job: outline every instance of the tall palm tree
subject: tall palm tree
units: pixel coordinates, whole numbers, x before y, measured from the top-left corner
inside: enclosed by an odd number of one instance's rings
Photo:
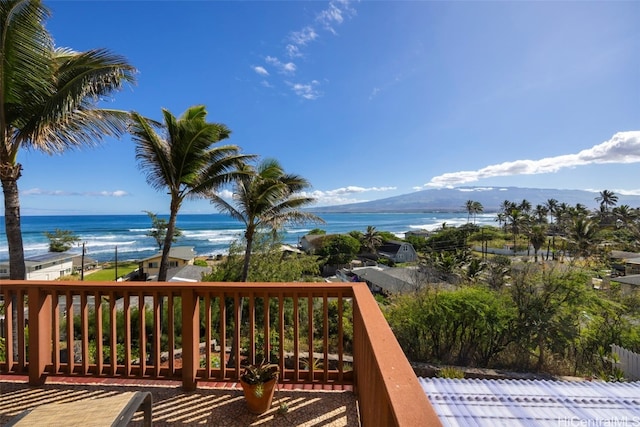
[[[548,209],[545,205],[541,204],[537,204],[534,210],[534,214],[536,221],[537,224],[544,224],[547,220]]]
[[[379,231],[377,231],[375,226],[368,226],[366,231],[362,237],[363,245],[370,253],[375,254],[378,247],[382,245],[383,241],[382,237]]]
[[[540,224],[532,226],[529,230],[529,240],[534,249],[534,259],[536,263],[538,260],[538,253],[540,249],[546,240],[546,227]]]
[[[468,214],[468,218],[467,223],[469,223],[473,210],[474,201],[469,199],[465,203],[465,208]]]
[[[4,207],[11,279],[24,279],[26,274],[21,229],[18,181],[23,169],[18,160],[19,148],[24,148],[51,154],[58,154],[70,149],[93,145],[99,142],[106,136],[119,136],[126,132],[128,114],[122,111],[97,108],[98,103],[101,98],[119,89],[126,83],[134,83],[135,69],[123,58],[102,49],[79,52],[54,47],[53,39],[43,24],[50,15],[49,11],[39,0],[1,0],[0,6],[0,178],[4,195]]]
[[[480,202],[476,201],[475,200],[472,204],[471,211],[473,215],[474,221],[474,225],[476,222],[476,217],[478,213],[482,213],[484,209],[482,204]]]
[[[569,238],[575,249],[576,255],[584,257],[589,256],[591,249],[595,243],[595,241],[598,229],[597,224],[593,221],[584,217],[577,217],[572,223],[569,232]]]
[[[552,198],[546,201],[544,205],[547,209],[549,216],[549,222],[553,224],[553,219],[556,213],[557,208],[558,206],[558,202],[556,199]]]
[[[600,203],[601,210],[608,213],[610,207],[616,206],[618,200],[618,196],[612,191],[604,189],[600,192],[598,197],[594,199]]]
[[[241,282],[246,282],[248,278],[253,243],[256,232],[263,230],[270,231],[276,231],[282,228],[286,223],[325,222],[320,218],[310,212],[300,211],[301,208],[313,202],[313,198],[306,196],[300,193],[310,187],[309,181],[298,175],[287,174],[276,159],[266,159],[258,163],[256,167],[246,164],[242,168],[243,175],[234,182],[233,197],[235,203],[228,202],[214,192],[209,195],[212,203],[225,212],[245,225],[245,240],[246,248],[241,278]]]
[[[619,223],[623,227],[627,227],[631,225],[634,220],[638,219],[638,215],[636,211],[628,205],[624,203],[624,205],[617,206],[613,208],[612,212],[614,216]]]
[[[223,124],[206,122],[207,112],[205,106],[191,106],[178,119],[166,109],[162,109],[164,122],[163,126],[135,112],[131,113],[132,123],[130,132],[136,145],[136,155],[140,169],[145,171],[148,184],[158,190],[166,190],[170,196],[170,215],[167,225],[158,277],[158,281],[166,281],[168,266],[168,258],[175,231],[177,215],[184,200],[188,198],[202,198],[222,185],[230,182],[243,174],[238,167],[246,160],[254,156],[240,154],[239,146],[231,145],[213,146],[217,143],[229,137],[231,131]],[[157,133],[159,126],[164,132],[164,137]]]

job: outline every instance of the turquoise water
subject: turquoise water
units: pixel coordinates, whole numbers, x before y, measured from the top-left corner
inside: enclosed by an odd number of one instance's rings
[[[48,240],[44,234],[58,229],[71,231],[84,242],[88,256],[100,261],[115,259],[116,246],[119,260],[137,260],[153,255],[158,249],[153,239],[146,236],[152,223],[146,214],[138,215],[42,216],[23,216],[22,221],[23,242],[26,257],[46,253],[48,249]],[[358,214],[336,213],[319,215],[326,224],[308,224],[304,226],[294,226],[286,228],[284,232],[286,242],[295,245],[301,237],[314,228],[321,228],[330,233],[344,233],[354,230],[365,231],[368,225],[375,226],[378,231],[388,231],[402,237],[408,230],[433,229],[440,227],[445,221],[450,227],[467,223],[467,213],[442,213],[366,213]],[[198,255],[214,255],[226,253],[231,242],[241,237],[244,226],[224,214],[208,214],[206,215],[178,215],[177,226],[182,230],[183,234],[174,245],[193,246]],[[8,260],[8,254],[4,218],[0,222],[0,260]],[[477,216],[476,223],[497,224],[494,220],[495,213]],[[82,249],[79,245],[70,251],[79,254]]]

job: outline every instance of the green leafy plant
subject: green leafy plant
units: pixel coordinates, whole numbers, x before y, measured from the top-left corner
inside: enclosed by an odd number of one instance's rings
[[[438,372],[437,376],[440,378],[453,379],[462,379],[466,376],[464,376],[464,372],[461,369],[454,367],[444,367]]]
[[[261,397],[263,393],[263,385],[267,382],[278,377],[279,373],[279,369],[278,365],[267,363],[263,362],[257,365],[252,365],[246,366],[240,377],[242,381],[248,384],[257,386],[254,392],[256,397]]]

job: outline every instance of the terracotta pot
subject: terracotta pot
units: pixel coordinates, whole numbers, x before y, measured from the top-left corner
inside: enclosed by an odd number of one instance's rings
[[[275,391],[276,379],[272,379],[262,385],[263,389],[262,395],[260,397],[256,396],[255,391],[258,385],[249,384],[242,380],[240,382],[243,389],[245,398],[249,412],[256,414],[261,414],[267,411],[271,408],[273,396]]]

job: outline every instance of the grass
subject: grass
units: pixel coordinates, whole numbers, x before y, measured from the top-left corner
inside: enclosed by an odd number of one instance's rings
[[[86,271],[84,275],[84,280],[97,281],[115,281],[115,267],[113,264],[112,266],[105,268],[93,273],[88,274]],[[138,264],[134,262],[125,262],[121,263],[118,263],[117,269],[118,271],[118,277],[121,277],[130,273],[138,268]]]

